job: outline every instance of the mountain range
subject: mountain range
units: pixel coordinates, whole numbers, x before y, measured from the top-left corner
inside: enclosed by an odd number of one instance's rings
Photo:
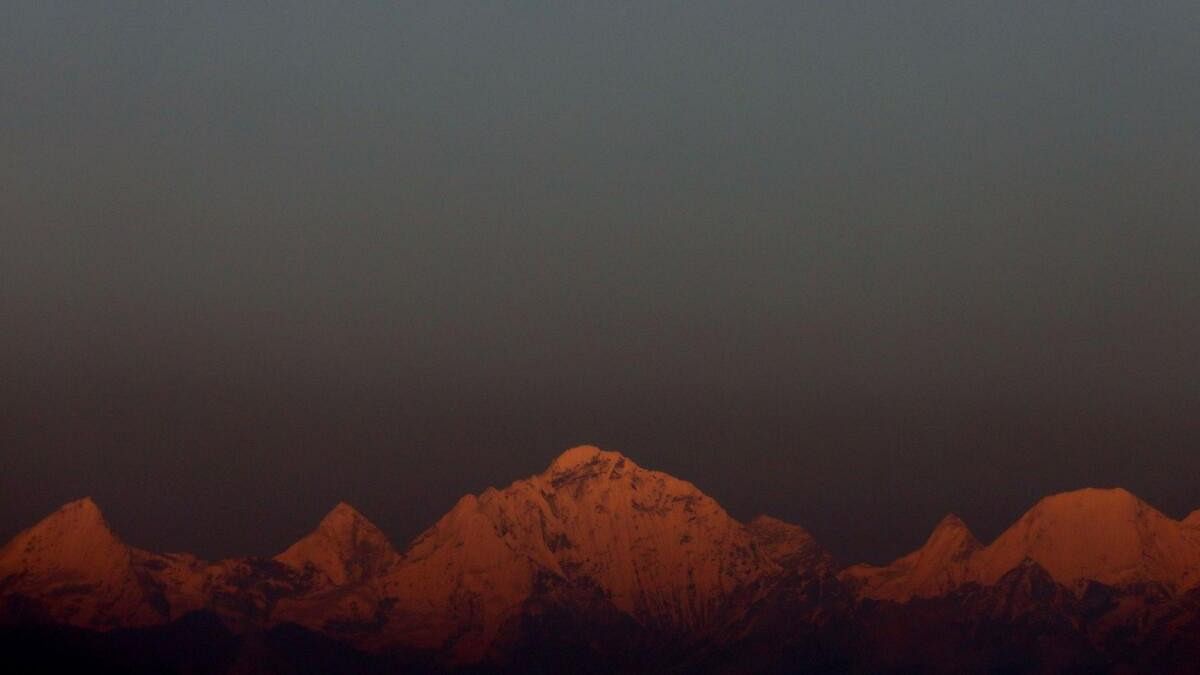
[[[586,446],[569,449],[538,475],[464,498],[402,551],[354,507],[339,503],[309,534],[275,557],[216,560],[139,550],[122,542],[90,498],[67,504],[0,548],[0,649],[24,672],[180,672],[203,673],[382,672],[1200,672],[1200,510],[1177,522],[1123,489],[1087,489],[1046,497],[986,546],[958,516],[945,516],[919,549],[887,565],[841,566],[804,528],[764,515],[742,524],[691,483],[639,466],[619,453]]]

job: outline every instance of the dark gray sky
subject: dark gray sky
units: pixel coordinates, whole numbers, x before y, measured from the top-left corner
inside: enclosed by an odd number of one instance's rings
[[[957,511],[986,539],[1049,491],[1122,484],[1176,517],[1200,505],[1200,3],[1158,2],[397,2],[9,2],[0,3],[0,537],[7,537],[67,500],[90,493],[132,544],[208,554],[273,553],[301,534],[340,498],[357,505],[402,544],[466,494],[539,471],[566,446],[594,442],[695,482],[742,518],[764,511],[804,524],[846,559],[884,560],[918,544],[944,512]]]

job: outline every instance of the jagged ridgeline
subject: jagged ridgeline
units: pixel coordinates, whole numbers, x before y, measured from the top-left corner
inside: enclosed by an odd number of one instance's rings
[[[693,484],[640,466],[620,454],[587,446],[569,449],[540,474],[465,498],[400,553],[371,521],[347,504],[338,504],[308,535],[275,557],[205,561],[190,555],[152,553],[123,544],[92,500],[73,501],[0,549],[0,646],[19,672],[441,672],[445,671],[576,672],[1196,672],[1200,657],[1200,512],[1176,522],[1124,490],[1083,490],[1045,498],[988,546],[978,541],[959,517],[945,517],[921,548],[884,567],[857,565],[842,569],[802,527],[765,516],[741,524]]]

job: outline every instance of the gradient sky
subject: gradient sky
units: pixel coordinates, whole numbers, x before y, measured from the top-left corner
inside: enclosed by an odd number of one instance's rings
[[[742,519],[763,511],[803,524],[846,560],[885,560],[920,543],[943,513],[956,511],[986,540],[1046,493],[1090,485],[1123,485],[1177,518],[1200,504],[1200,2],[1153,2],[403,2],[9,2],[0,3],[0,537],[6,538],[69,499],[91,494],[131,544],[212,555],[277,553],[340,499],[354,503],[402,545],[466,494],[541,471],[566,446],[593,442],[694,482]]]

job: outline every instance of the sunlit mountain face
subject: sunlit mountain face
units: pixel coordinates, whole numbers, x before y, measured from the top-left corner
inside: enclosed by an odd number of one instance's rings
[[[621,454],[585,445],[565,451],[538,475],[464,498],[402,551],[356,509],[341,502],[306,536],[275,557],[205,561],[191,555],[154,553],[125,545],[90,498],[69,503],[8,542],[0,552],[0,630],[5,658],[21,672],[357,673],[414,672],[708,672],[713,673],[872,672],[1086,672],[1191,673],[1200,656],[1200,511],[1176,521],[1123,489],[1086,489],[1043,498],[991,543],[980,542],[957,515],[944,517],[921,548],[885,566],[839,564],[805,529],[765,515],[742,524],[688,481],[642,467]]]

